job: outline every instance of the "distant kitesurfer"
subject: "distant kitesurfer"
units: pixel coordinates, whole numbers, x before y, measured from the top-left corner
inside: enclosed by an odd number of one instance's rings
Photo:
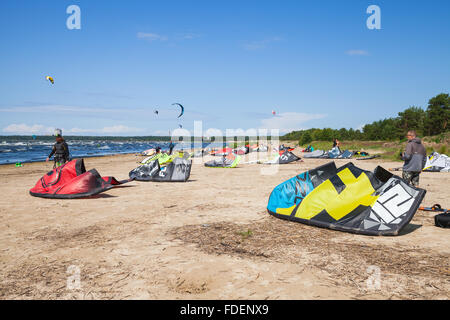
[[[51,153],[49,155],[46,160],[48,162],[50,158],[54,155],[54,168],[60,166],[69,161],[69,149],[68,144],[67,144],[62,136],[62,134],[61,130],[57,129],[56,131],[55,129],[55,136],[56,142],[53,146]]]
[[[169,155],[172,155],[172,152],[175,145],[174,144],[171,140],[170,142],[169,147]]]
[[[426,150],[421,141],[414,130],[409,130],[406,136],[408,141],[405,152],[400,153],[401,158],[405,161],[403,168],[403,179],[409,184],[416,187],[419,185],[419,176],[426,163]]]
[[[336,137],[333,141],[333,148],[337,146],[338,147],[340,147],[340,142]]]
[[[340,142],[336,137],[333,141],[333,148],[337,147],[340,153],[342,153],[340,147]]]

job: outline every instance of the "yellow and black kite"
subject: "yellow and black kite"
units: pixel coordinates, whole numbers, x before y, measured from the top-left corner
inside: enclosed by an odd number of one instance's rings
[[[360,169],[349,163],[337,169],[334,161],[314,169],[300,174],[275,187],[270,196],[267,209],[270,214],[280,218],[331,229],[369,235],[397,235],[403,227],[409,223],[417,210],[426,192],[425,190],[414,188],[408,185],[400,178],[379,167],[372,172]]]

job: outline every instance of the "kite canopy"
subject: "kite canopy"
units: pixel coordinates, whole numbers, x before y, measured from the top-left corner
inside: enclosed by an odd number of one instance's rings
[[[98,172],[94,169],[86,171],[83,159],[75,159],[49,172],[40,179],[30,191],[31,196],[48,198],[71,199],[92,196],[110,189],[116,185],[119,185],[127,182],[130,180],[119,181],[112,177],[101,177]]]
[[[172,105],[177,105],[181,108],[181,112],[179,116],[177,117],[180,118],[184,113],[184,108],[181,104],[177,103],[173,103]]]
[[[153,161],[158,160],[158,161],[161,166],[171,162],[176,158],[184,158],[186,159],[190,157],[190,154],[186,152],[178,152],[172,155],[166,154],[168,153],[161,153],[163,152],[147,157],[140,163],[143,164],[148,164]]]
[[[444,154],[440,154],[436,152],[434,152],[429,156],[428,157],[425,166],[423,170],[425,171],[438,172],[450,172],[450,157]]]
[[[228,148],[224,148],[216,150],[211,151],[210,154],[213,156],[222,156],[231,154],[233,152],[232,148],[226,147]]]
[[[151,148],[141,152],[141,155],[147,156],[151,156],[155,154],[156,153],[156,149],[155,148]]]
[[[300,158],[291,152],[289,151],[285,151],[285,152],[278,156],[273,160],[264,163],[267,164],[286,164],[297,161],[301,160],[301,158]]]
[[[252,145],[246,145],[251,149],[248,151],[253,152],[268,152],[266,151],[270,149],[265,145],[254,144]]]
[[[347,150],[343,151],[338,157],[337,155],[337,158],[342,159],[347,159],[351,158],[354,154],[354,152]]]
[[[240,162],[241,158],[240,156],[235,156],[232,154],[228,155],[221,158],[206,162],[204,165],[207,167],[229,168],[235,168],[238,164]]]
[[[152,154],[146,158],[141,161],[141,164],[147,164],[151,162],[156,160],[162,156],[163,156],[164,153],[156,153],[157,154]],[[156,150],[154,151],[156,152]]]
[[[208,154],[209,153],[204,150],[198,150],[194,152],[191,156],[193,158],[203,157],[203,156]]]
[[[176,117],[179,118],[184,114],[184,108],[181,104],[177,103],[173,103],[172,105],[178,106],[180,109],[180,114]],[[169,108],[162,108],[159,110],[157,109],[154,110],[154,112],[157,116],[158,114],[159,116],[160,110],[162,111],[169,109],[174,109],[171,107]],[[182,126],[179,125],[181,129]],[[164,111],[163,113],[165,113]]]
[[[334,147],[330,150],[329,150],[327,154],[328,154],[328,158],[338,158],[341,153],[341,152],[338,146]]]
[[[300,174],[275,187],[270,196],[267,207],[269,214],[280,218],[325,228],[368,235],[397,235],[412,219],[425,195],[425,190],[411,187],[398,177],[378,166],[373,172],[363,170],[349,163],[339,168],[332,162]]]
[[[356,160],[369,160],[373,159],[378,158],[381,156],[379,155],[371,155],[373,156],[368,156],[361,158],[356,158]]]
[[[46,76],[46,80],[52,82],[50,83],[54,84],[54,79],[50,76]]]
[[[170,163],[163,167],[161,167],[158,161],[153,161],[146,164],[138,167],[132,170],[129,174],[130,179],[134,180],[143,181],[168,182],[186,182],[189,178],[192,165],[192,161],[182,158],[176,158]]]
[[[244,155],[249,153],[250,152],[250,148],[247,146],[243,146],[236,148],[232,150],[233,153],[239,155]]]
[[[325,151],[321,150],[315,150],[303,155],[304,158],[322,158],[327,157]]]
[[[266,152],[268,151],[268,147],[266,146],[257,146],[253,148],[251,148],[251,151],[260,152]]]
[[[150,156],[144,159],[141,163],[142,164],[147,164],[153,161],[159,160],[157,161],[161,164],[164,164],[171,161],[172,160],[171,156],[166,153],[162,153],[162,152]]]
[[[354,152],[347,150],[346,150],[342,152],[341,151],[338,147],[333,147],[332,149],[326,152],[322,150],[315,150],[307,153],[302,156],[305,158],[315,158],[334,159],[347,159],[351,158],[354,154]]]
[[[293,151],[294,149],[295,148],[291,148],[284,146],[284,144],[280,146],[279,145],[278,151]]]

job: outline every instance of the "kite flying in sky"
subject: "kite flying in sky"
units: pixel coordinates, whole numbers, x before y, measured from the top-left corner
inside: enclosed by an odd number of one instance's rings
[[[181,110],[180,109],[180,113],[177,118],[180,118],[184,113],[184,108],[181,104],[177,103],[173,103],[172,105],[174,105],[179,106]],[[154,110],[154,112],[157,116],[159,114],[159,110]]]
[[[181,108],[181,112],[179,116],[177,117],[180,118],[184,113],[184,108],[181,104],[177,103],[173,103],[172,105],[177,105]]]
[[[53,85],[54,83],[54,79],[50,76],[46,76],[46,80],[50,81]]]

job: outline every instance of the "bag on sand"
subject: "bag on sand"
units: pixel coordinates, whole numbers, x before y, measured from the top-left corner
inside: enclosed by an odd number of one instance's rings
[[[450,228],[450,213],[448,212],[440,214],[439,214],[435,216],[435,224],[437,227],[446,228]]]

